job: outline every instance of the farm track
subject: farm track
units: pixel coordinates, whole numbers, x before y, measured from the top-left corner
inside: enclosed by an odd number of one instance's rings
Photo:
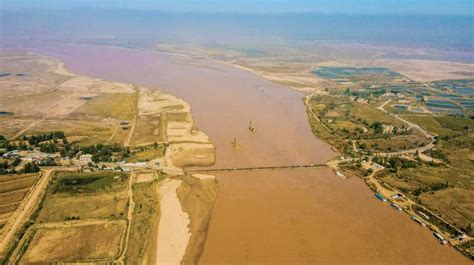
[[[134,116],[131,128],[130,129],[129,136],[128,134],[126,141],[125,139],[124,146],[126,147],[130,146],[131,141],[136,127],[137,119],[138,114]]]
[[[131,228],[133,217],[135,205],[135,201],[133,199],[133,185],[136,175],[135,171],[130,174],[127,193],[129,198],[129,205],[127,215],[127,220],[126,229],[123,240],[122,240],[119,253],[117,260],[119,264],[124,264],[125,262],[125,257],[128,247]]]
[[[389,99],[377,108],[379,110],[391,116],[408,125],[409,130],[410,129],[414,128],[422,132],[425,137],[430,139],[429,143],[421,147],[417,148],[395,152],[387,153],[377,153],[378,156],[385,156],[387,157],[400,155],[405,154],[409,154],[422,153],[431,149],[435,147],[434,143],[435,141],[435,135],[421,128],[420,126],[410,122],[402,118],[395,114],[389,113],[384,107],[392,100],[390,99]]]
[[[38,203],[44,195],[48,186],[51,177],[54,172],[58,170],[55,169],[48,169],[41,171],[40,175],[23,200],[20,205],[9,219],[5,226],[4,226],[0,235],[0,257],[3,257],[18,233],[20,233],[24,225],[29,219],[31,215],[37,207]]]
[[[115,129],[111,136],[106,140],[105,144],[109,144],[115,136],[117,133],[120,126],[121,125],[117,125],[115,128]]]

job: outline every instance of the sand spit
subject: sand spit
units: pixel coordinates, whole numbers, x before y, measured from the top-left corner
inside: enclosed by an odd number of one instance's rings
[[[171,175],[184,175],[182,167],[193,166],[208,166],[213,164],[215,159],[214,154],[214,147],[207,135],[196,128],[191,113],[191,106],[183,100],[177,97],[158,91],[153,91],[142,88],[139,95],[138,106],[140,118],[148,120],[159,115],[162,131],[156,133],[163,135],[164,141],[169,144],[164,158],[160,162],[162,170]]]
[[[211,175],[199,174],[192,174],[192,177],[202,180],[209,179],[215,179],[215,176]]]
[[[182,211],[180,202],[176,192],[178,187],[181,185],[181,181],[173,179],[169,179],[160,186],[159,190],[161,197],[160,205],[161,211],[161,217],[159,223],[158,233],[157,237],[156,264],[164,264],[168,265],[173,264],[180,264],[183,257],[191,235],[190,235],[188,227],[190,222],[188,214]]]

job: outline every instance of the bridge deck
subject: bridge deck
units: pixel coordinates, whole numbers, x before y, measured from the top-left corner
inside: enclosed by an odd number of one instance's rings
[[[320,164],[307,164],[297,165],[277,166],[273,166],[251,167],[229,168],[217,168],[201,169],[197,169],[186,171],[185,172],[190,174],[195,173],[202,173],[223,172],[244,171],[266,170],[285,169],[311,168],[313,168],[327,166],[324,162]]]

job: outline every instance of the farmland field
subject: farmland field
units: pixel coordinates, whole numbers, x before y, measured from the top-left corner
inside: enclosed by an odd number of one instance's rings
[[[18,207],[29,190],[38,178],[39,174],[20,174],[18,175],[0,175],[0,229],[8,222],[9,218]]]
[[[125,223],[121,221],[115,222],[107,222],[99,224],[90,224],[74,226],[59,227],[47,227],[35,229],[28,248],[22,258],[20,262],[28,264],[35,263],[49,263],[66,262],[89,261],[112,261],[118,253],[121,238],[125,227]],[[43,254],[48,252],[48,256]]]
[[[325,78],[337,80],[348,81],[389,81],[389,80],[401,77],[401,75],[387,68],[366,68],[344,67],[322,67],[312,72],[320,77]]]
[[[56,176],[53,181],[53,184],[51,188],[51,193],[67,193],[71,194],[90,193],[105,191],[115,191],[120,190],[125,187],[125,184],[129,176],[126,174],[114,172],[94,172],[92,173],[61,173]]]
[[[128,198],[126,192],[115,193],[95,194],[84,194],[73,196],[67,196],[54,194],[46,198],[43,207],[38,216],[37,220],[41,222],[51,222],[67,220],[72,218],[81,219],[95,219],[108,218],[112,219],[117,218],[123,218],[126,214],[127,210]]]

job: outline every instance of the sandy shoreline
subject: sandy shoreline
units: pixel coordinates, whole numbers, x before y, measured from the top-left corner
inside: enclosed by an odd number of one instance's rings
[[[191,235],[190,235],[188,227],[190,222],[188,214],[183,211],[178,197],[176,191],[181,184],[181,180],[170,179],[161,184],[159,190],[161,197],[160,205],[161,211],[161,217],[159,221],[159,225],[157,237],[156,264],[159,265],[180,264],[183,257]]]

